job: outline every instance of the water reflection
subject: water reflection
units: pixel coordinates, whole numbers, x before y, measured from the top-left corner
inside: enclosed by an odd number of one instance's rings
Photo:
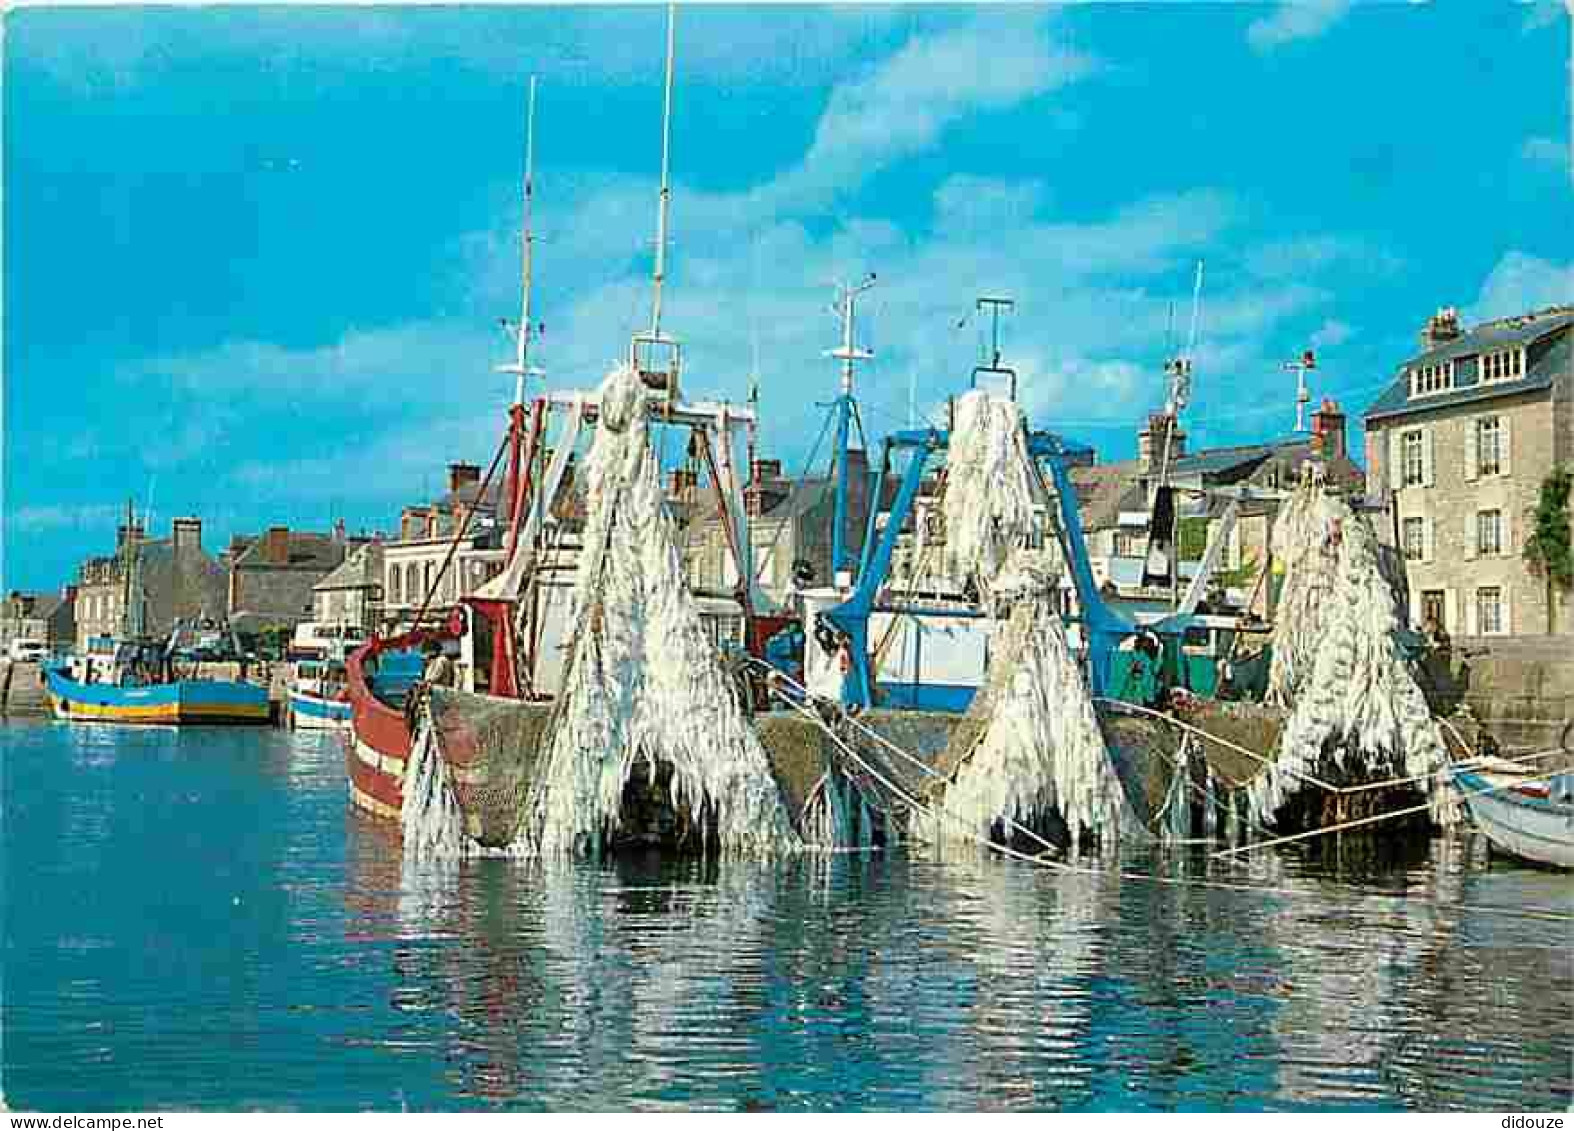
[[[889,855],[817,857],[772,864],[626,860],[597,866],[482,860],[407,868],[396,833],[347,810],[340,748],[331,736],[256,734],[188,746],[185,734],[46,727],[5,731],[5,1078],[13,1102],[49,1107],[754,1108],[1182,1109],[1203,1107],[1560,1108],[1569,1104],[1574,972],[1566,943],[1574,897],[1568,878],[1488,864],[1471,840],[1436,842],[1420,861],[1380,859],[1349,846],[1319,858],[1280,853],[1225,867],[1199,852],[1138,855],[1088,873],[1063,873],[980,857],[933,861]],[[1143,876],[1216,881],[1220,886],[1152,883]]]

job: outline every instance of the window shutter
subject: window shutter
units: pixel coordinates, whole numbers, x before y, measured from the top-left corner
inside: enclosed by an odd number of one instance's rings
[[[1513,632],[1511,617],[1511,587],[1505,584],[1500,591],[1500,611],[1501,633],[1510,636]]]
[[[1477,625],[1477,613],[1479,601],[1475,593],[1471,591],[1467,591],[1465,596],[1466,600],[1466,636],[1478,636]]]
[[[1435,556],[1435,543],[1434,524],[1432,519],[1428,517],[1421,518],[1422,526],[1422,563],[1429,563],[1433,561]]]
[[[1434,486],[1434,463],[1433,428],[1425,428],[1422,432],[1422,464],[1423,484],[1426,488]]]
[[[1464,476],[1467,481],[1473,481],[1477,479],[1479,474],[1479,419],[1471,418],[1464,421],[1465,435],[1465,453]]]
[[[1389,457],[1388,478],[1390,489],[1399,490],[1403,486],[1401,434],[1399,427],[1391,427],[1388,433],[1388,453]]]
[[[1499,474],[1506,476],[1511,472],[1511,465],[1512,437],[1510,417],[1506,412],[1499,417]]]
[[[1459,632],[1459,624],[1456,589],[1446,588],[1444,592],[1444,629],[1452,634]]]
[[[1515,525],[1512,503],[1500,510],[1500,557],[1515,557],[1515,542],[1514,537]]]
[[[1477,555],[1478,521],[1477,513],[1472,511],[1465,514],[1464,519],[1464,559],[1473,560]]]

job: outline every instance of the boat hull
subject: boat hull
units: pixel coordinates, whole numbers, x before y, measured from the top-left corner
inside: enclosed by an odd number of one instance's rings
[[[335,730],[348,729],[351,721],[351,707],[347,701],[327,699],[292,690],[289,696],[289,705],[292,725],[298,729]]]
[[[1477,825],[1492,845],[1502,852],[1535,864],[1563,869],[1574,869],[1574,803],[1533,794],[1503,776],[1456,770],[1454,778]]]
[[[183,680],[161,685],[127,687],[105,684],[84,684],[69,678],[59,668],[45,670],[46,687],[55,717],[67,720],[153,725],[267,724],[271,719],[267,689],[253,684],[220,680]]]

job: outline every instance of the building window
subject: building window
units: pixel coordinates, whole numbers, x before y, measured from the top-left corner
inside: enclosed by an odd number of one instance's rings
[[[1420,430],[1404,432],[1401,437],[1402,455],[1401,469],[1402,473],[1402,485],[1406,487],[1421,486],[1424,480],[1423,435]]]
[[[388,586],[390,602],[394,604],[400,603],[402,599],[401,570],[397,563],[389,566],[388,577]]]
[[[1524,376],[1525,353],[1522,348],[1517,347],[1483,355],[1481,359],[1483,381],[1489,382],[1515,379]]]
[[[1413,561],[1421,561],[1424,557],[1424,519],[1417,517],[1403,519],[1402,530],[1403,553],[1406,560]]]
[[[1446,631],[1446,602],[1444,590],[1424,590],[1421,594],[1421,625],[1430,631],[1433,625]]]
[[[1503,552],[1502,523],[1502,512],[1496,509],[1478,511],[1477,516],[1477,553],[1482,556],[1500,556]]]
[[[405,599],[407,604],[414,605],[418,602],[421,596],[420,584],[417,563],[411,562],[406,565],[406,594]]]
[[[1496,416],[1479,418],[1476,422],[1476,444],[1477,474],[1481,476],[1490,476],[1500,474],[1502,462],[1501,457],[1501,445],[1502,431],[1500,418]]]
[[[1449,361],[1437,364],[1417,367],[1411,371],[1411,380],[1412,396],[1426,395],[1449,390],[1453,387],[1453,366]]]
[[[1477,628],[1480,635],[1495,635],[1503,633],[1502,598],[1501,588],[1495,587],[1486,587],[1476,590],[1477,614]]]

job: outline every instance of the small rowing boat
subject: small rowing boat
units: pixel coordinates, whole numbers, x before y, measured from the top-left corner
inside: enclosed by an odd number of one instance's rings
[[[1538,776],[1484,769],[1455,770],[1453,776],[1474,820],[1492,846],[1502,852],[1538,865],[1574,870],[1574,769]]]

